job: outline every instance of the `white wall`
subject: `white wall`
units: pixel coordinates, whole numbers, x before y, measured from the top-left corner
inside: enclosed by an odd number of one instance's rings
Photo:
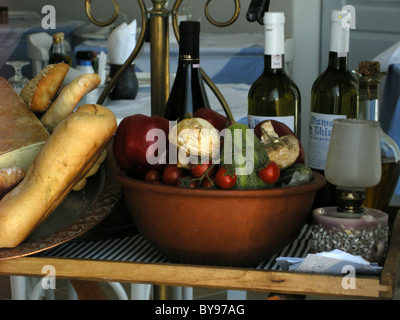
[[[321,30],[320,18],[321,14],[321,0],[293,0],[293,36],[295,39],[295,54],[293,68],[293,79],[297,84],[302,96],[302,127],[301,140],[307,155],[308,147],[308,131],[310,110],[311,90],[313,83],[320,73],[320,52]]]

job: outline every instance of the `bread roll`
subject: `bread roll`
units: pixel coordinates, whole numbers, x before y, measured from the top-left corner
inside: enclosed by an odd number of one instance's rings
[[[78,76],[62,89],[58,96],[42,116],[41,121],[45,128],[51,133],[57,125],[64,119],[71,114],[83,96],[96,88],[100,83],[100,76],[95,73],[86,73]]]
[[[57,93],[69,69],[68,65],[64,63],[57,64],[50,64],[40,71],[39,74],[32,79],[25,85],[21,91],[20,96],[25,103],[33,112],[38,113],[44,112],[49,107],[51,102]]]
[[[116,131],[117,123],[114,114],[108,109],[99,105],[92,104],[82,106],[60,123],[48,140],[43,146],[21,183],[4,197],[0,202],[0,247],[16,247],[42,223],[68,194],[73,186],[85,176],[97,160]]]

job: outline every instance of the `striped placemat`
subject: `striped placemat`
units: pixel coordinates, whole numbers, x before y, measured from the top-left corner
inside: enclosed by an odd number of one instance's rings
[[[171,263],[169,259],[160,253],[139,234],[112,239],[102,240],[77,242],[71,241],[51,249],[35,254],[38,257],[58,257],[71,258],[90,259],[107,260],[126,261],[156,263]],[[306,257],[310,249],[309,241],[311,237],[311,226],[306,224],[301,230],[296,238],[287,245],[281,252],[259,264],[255,269],[270,270],[277,270],[280,268],[274,259],[281,256],[290,257]]]

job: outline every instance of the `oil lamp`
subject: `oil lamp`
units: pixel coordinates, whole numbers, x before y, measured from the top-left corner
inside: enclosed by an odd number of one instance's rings
[[[351,119],[334,119],[325,170],[325,178],[331,183],[337,186],[337,202],[338,206],[318,208],[313,211],[313,236],[311,242],[311,250],[315,252],[330,251],[334,249],[339,249],[348,253],[361,256],[365,259],[371,261],[381,261],[384,256],[388,237],[388,215],[380,210],[362,207],[365,197],[365,192],[367,188],[377,185],[381,178],[380,124],[376,121]]]

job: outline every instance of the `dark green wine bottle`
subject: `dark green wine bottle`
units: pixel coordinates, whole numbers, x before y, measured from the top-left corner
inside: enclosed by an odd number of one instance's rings
[[[348,68],[348,60],[350,33],[350,28],[344,20],[345,14],[342,10],[333,10],[331,14],[330,46],[328,67],[315,81],[312,87],[311,94],[311,102],[309,136],[308,165],[313,170],[323,174],[330,140],[330,136],[333,124],[333,120],[337,118],[357,118],[359,111],[359,88],[357,79]],[[327,182],[326,186],[317,193],[314,207],[327,206],[334,206],[336,203],[336,187]]]
[[[283,12],[266,12],[264,16],[265,43],[264,56],[264,70],[260,77],[254,82],[249,91],[248,96],[248,124],[250,128],[253,128],[260,122],[267,119],[273,119],[284,123],[290,127],[300,139],[300,134],[301,118],[300,114],[301,108],[301,99],[299,90],[297,86],[285,72],[284,43],[284,28],[285,18]]]
[[[193,114],[198,108],[209,108],[209,101],[204,86],[200,69],[199,44],[200,22],[196,21],[182,21],[179,26],[180,35],[179,56],[177,71],[168,100],[166,104],[164,117],[172,121],[177,121],[181,120],[189,113]]]

